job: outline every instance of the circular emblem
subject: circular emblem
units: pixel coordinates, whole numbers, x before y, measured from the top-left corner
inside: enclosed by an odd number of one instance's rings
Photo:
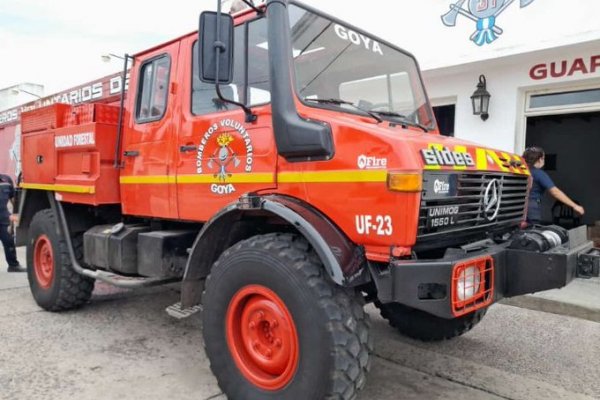
[[[497,216],[499,212],[501,204],[499,194],[498,179],[494,179],[489,182],[484,193],[483,202],[483,212],[485,219],[489,221],[493,221]]]
[[[211,174],[215,180],[210,187],[211,192],[218,195],[225,195],[234,193],[236,188],[231,179],[234,174],[251,173],[253,169],[254,159],[254,150],[251,136],[242,123],[231,119],[224,119],[210,126],[201,137],[197,150],[196,170],[198,174]]]

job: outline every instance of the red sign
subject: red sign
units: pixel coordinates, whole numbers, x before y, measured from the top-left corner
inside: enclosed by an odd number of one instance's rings
[[[17,123],[22,112],[28,111],[39,108],[58,103],[64,103],[73,105],[90,102],[101,102],[114,101],[113,98],[118,98],[121,91],[121,74],[113,74],[95,81],[52,95],[30,102],[18,107],[0,112],[0,126]],[[126,79],[126,88],[127,90],[128,79]]]
[[[573,60],[569,60],[555,61],[548,63],[537,64],[530,69],[529,75],[532,80],[543,80],[549,78],[559,78],[568,76],[593,74],[600,71],[600,55],[595,55],[588,58],[577,58]]]
[[[62,103],[74,105],[92,102],[109,103],[116,103],[119,99],[121,91],[121,74],[114,74],[105,77],[50,96],[45,97],[8,110],[0,111],[0,173],[11,175],[14,180],[20,171],[20,113],[58,103]],[[128,79],[126,79],[125,86],[127,90]]]

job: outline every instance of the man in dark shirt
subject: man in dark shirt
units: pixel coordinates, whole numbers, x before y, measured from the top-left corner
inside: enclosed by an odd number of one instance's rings
[[[10,234],[8,229],[11,222],[13,220],[7,206],[9,201],[12,203],[14,209],[15,190],[12,179],[6,175],[0,174],[0,240],[3,246],[7,263],[8,263],[8,272],[24,272],[26,269],[21,266],[17,260],[15,244],[13,236]]]
[[[539,147],[530,147],[525,152],[523,156],[530,169],[533,181],[529,196],[527,222],[531,224],[539,224],[542,218],[542,211],[541,202],[546,190],[557,200],[572,208],[578,214],[582,216],[585,212],[584,208],[574,202],[563,192],[557,187],[549,176],[543,169],[545,162],[545,154],[543,149]]]

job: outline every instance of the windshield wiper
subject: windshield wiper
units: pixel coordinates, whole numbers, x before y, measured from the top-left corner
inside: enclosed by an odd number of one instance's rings
[[[425,132],[429,132],[429,129],[423,125],[419,123],[408,120],[406,116],[392,111],[370,111],[379,115],[399,118],[400,119],[399,123],[402,125],[406,125],[420,128],[421,129]]]
[[[377,113],[364,109],[358,106],[351,102],[345,100],[332,98],[326,99],[304,98],[304,101],[309,101],[319,103],[331,104],[340,105],[348,105],[371,116],[373,118],[379,123],[383,122],[383,119],[377,115]]]

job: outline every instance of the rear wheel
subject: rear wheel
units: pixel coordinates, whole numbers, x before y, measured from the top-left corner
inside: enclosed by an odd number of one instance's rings
[[[325,276],[323,266],[305,240],[292,234],[270,234],[255,237],[239,243],[224,252],[214,266],[207,280],[203,300],[203,332],[206,351],[211,363],[211,368],[225,394],[232,399],[353,399],[365,383],[365,375],[369,368],[369,320],[363,309],[362,297],[354,291],[338,287]]]
[[[450,339],[461,335],[469,331],[481,321],[487,310],[488,309],[481,309],[466,315],[452,319],[445,319],[401,304],[395,303],[383,304],[376,301],[375,306],[380,309],[381,316],[388,321],[390,325],[406,336],[423,341],[438,341]]]
[[[90,299],[94,285],[94,280],[78,274],[73,270],[68,251],[66,241],[59,235],[54,214],[51,209],[39,211],[33,218],[29,228],[29,237],[27,249],[28,281],[34,298],[39,306],[49,311],[60,311],[79,307]],[[81,236],[73,236],[72,240],[76,257],[82,258],[83,241]]]

